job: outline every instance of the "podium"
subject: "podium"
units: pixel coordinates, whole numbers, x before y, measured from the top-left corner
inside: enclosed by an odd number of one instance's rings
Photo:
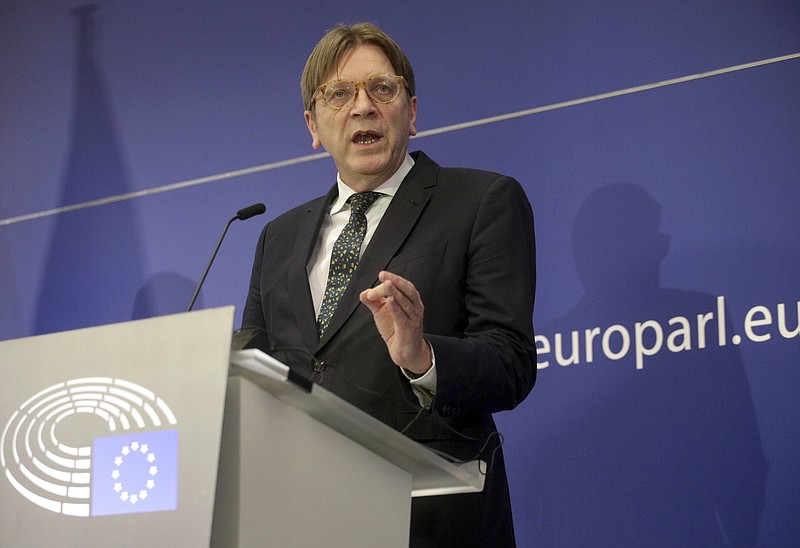
[[[319,546],[408,546],[411,497],[480,491],[484,483],[477,461],[456,466],[316,385],[292,382],[286,365],[255,349],[230,353],[234,311],[232,306],[163,317],[0,342],[0,363],[5,381],[0,386],[0,546]]]

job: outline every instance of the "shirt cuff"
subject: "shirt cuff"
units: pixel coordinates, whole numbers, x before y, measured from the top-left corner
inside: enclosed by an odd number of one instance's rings
[[[412,388],[419,402],[422,407],[430,407],[436,392],[437,378],[435,354],[432,345],[426,340],[430,350],[432,366],[426,373],[420,376],[414,375],[412,373],[401,368],[403,374],[410,382]]]

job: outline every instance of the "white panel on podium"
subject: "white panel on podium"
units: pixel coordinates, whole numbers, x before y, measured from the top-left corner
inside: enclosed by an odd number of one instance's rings
[[[0,386],[0,451],[0,547],[168,546],[205,547],[209,546],[234,308],[228,307],[0,342],[0,366],[4,378]]]
[[[279,400],[241,376],[229,379],[229,401],[226,409],[212,546],[216,548],[277,546],[284,547],[324,546],[329,547],[377,546],[384,548],[407,548],[409,535],[411,475],[301,411]]]

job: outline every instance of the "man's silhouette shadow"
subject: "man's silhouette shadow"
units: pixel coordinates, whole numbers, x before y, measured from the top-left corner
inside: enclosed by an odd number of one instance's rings
[[[189,304],[196,282],[174,272],[158,272],[149,278],[138,290],[135,300],[131,319],[142,319],[184,312]],[[195,309],[203,309],[202,297],[200,296],[195,303]]]
[[[738,348],[730,343],[731,329],[727,325],[727,344],[720,347],[717,336],[717,301],[714,295],[661,287],[659,269],[669,250],[669,236],[660,231],[661,206],[635,184],[619,183],[592,191],[580,208],[573,227],[572,244],[577,269],[585,292],[575,307],[553,323],[537,331],[550,341],[551,351],[541,355],[538,362],[548,361],[531,402],[528,441],[532,455],[527,475],[534,480],[515,494],[515,511],[530,512],[536,529],[524,532],[540,546],[687,546],[755,545],[763,506],[766,467],[748,383]],[[660,352],[641,358],[641,370],[635,366],[635,323],[658,320],[664,335]],[[701,348],[697,315],[714,314],[704,327],[705,348]],[[653,329],[645,330],[642,344],[652,348],[656,341]],[[624,354],[623,327],[630,335],[630,349]],[[607,351],[603,351],[603,334],[616,324],[607,340]],[[587,343],[585,330],[599,329]],[[561,334],[560,348],[556,348],[556,334]]]

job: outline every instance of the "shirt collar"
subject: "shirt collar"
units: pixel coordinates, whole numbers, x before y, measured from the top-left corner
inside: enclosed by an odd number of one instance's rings
[[[414,161],[410,155],[406,154],[403,162],[395,173],[387,180],[372,191],[393,197],[396,193],[404,179],[414,165]],[[333,203],[330,210],[331,215],[338,213],[343,209],[347,200],[356,192],[342,181],[341,177],[337,172],[337,180],[338,196]]]

